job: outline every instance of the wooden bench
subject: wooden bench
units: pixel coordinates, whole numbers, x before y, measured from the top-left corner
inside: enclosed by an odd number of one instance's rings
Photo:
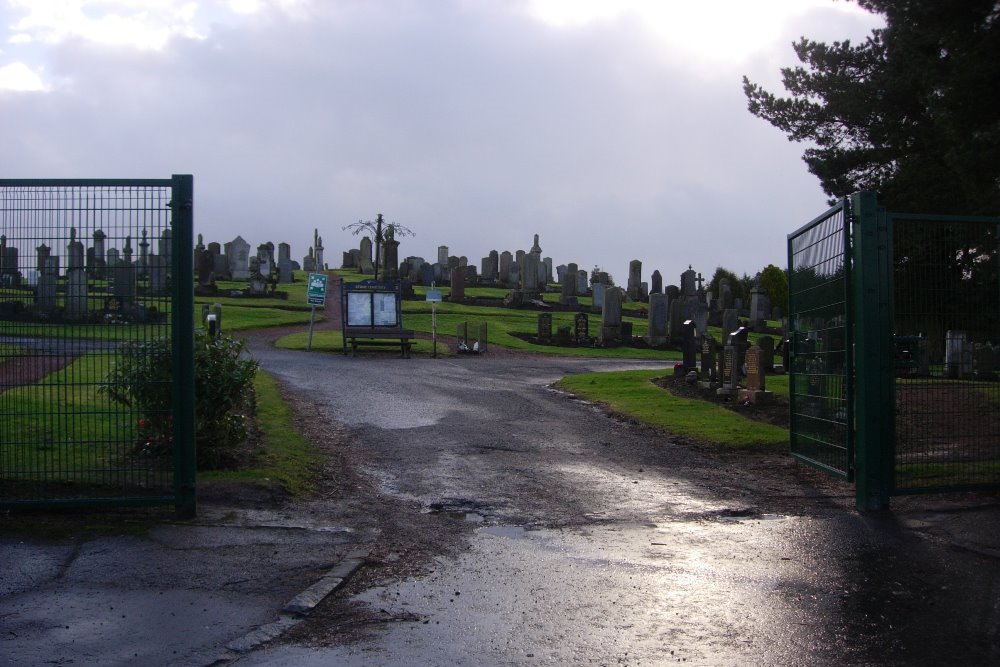
[[[345,355],[347,343],[351,344],[352,356],[356,356],[357,348],[361,346],[389,346],[400,345],[403,358],[410,358],[411,341],[414,337],[414,331],[395,327],[346,327],[344,333],[344,339]]]

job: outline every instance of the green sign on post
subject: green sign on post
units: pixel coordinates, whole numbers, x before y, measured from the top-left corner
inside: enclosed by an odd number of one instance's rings
[[[309,326],[307,346],[307,351],[311,351],[312,338],[315,319],[316,306],[325,306],[327,279],[325,274],[311,273],[308,276],[307,293],[307,303],[312,306]]]
[[[326,274],[310,273],[308,277],[307,294],[307,304],[314,306],[324,306],[326,297],[327,279]]]

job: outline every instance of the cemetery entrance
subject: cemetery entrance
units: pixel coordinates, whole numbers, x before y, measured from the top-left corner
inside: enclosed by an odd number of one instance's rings
[[[895,214],[878,207],[873,193],[858,193],[844,200],[788,237],[791,365],[790,371],[791,449],[794,457],[855,483],[859,509],[877,509],[887,506],[889,495],[1000,488],[1000,383],[997,376],[1000,346],[1000,218]]]
[[[195,506],[193,335],[192,176],[174,176],[166,180],[0,180],[0,494],[0,507],[175,504],[180,514],[193,514]]]

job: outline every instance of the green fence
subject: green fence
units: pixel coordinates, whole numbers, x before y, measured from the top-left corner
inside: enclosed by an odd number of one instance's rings
[[[996,487],[1000,482],[1000,386],[997,363],[1000,358],[1000,245],[998,241],[998,218],[980,218],[887,214],[892,235],[894,318],[896,340],[894,493]]]
[[[790,325],[789,338],[791,345],[789,380],[791,451],[796,458],[846,479],[853,478],[853,436],[852,365],[848,343],[852,324],[850,264],[846,259],[850,227],[850,209],[846,202],[842,202],[788,237]]]
[[[791,358],[790,379],[792,452],[795,457],[855,483],[858,508],[877,509],[885,507],[891,494],[1000,488],[1000,258],[1000,219],[896,214],[880,209],[873,193],[857,193],[788,236]]]
[[[174,504],[182,515],[195,511],[194,477],[192,178],[188,175],[159,180],[0,180],[0,486],[0,507],[71,505]],[[146,377],[129,378],[136,391],[159,392],[170,398],[157,408],[144,410],[114,399],[107,380],[127,350],[165,358],[148,358],[143,362],[171,364],[169,386]]]

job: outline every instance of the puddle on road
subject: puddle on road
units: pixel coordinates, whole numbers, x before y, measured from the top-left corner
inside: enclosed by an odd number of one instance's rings
[[[520,538],[525,536],[526,528],[519,526],[507,526],[502,525],[498,526],[490,526],[481,528],[476,531],[480,534],[490,535],[498,537]]]

